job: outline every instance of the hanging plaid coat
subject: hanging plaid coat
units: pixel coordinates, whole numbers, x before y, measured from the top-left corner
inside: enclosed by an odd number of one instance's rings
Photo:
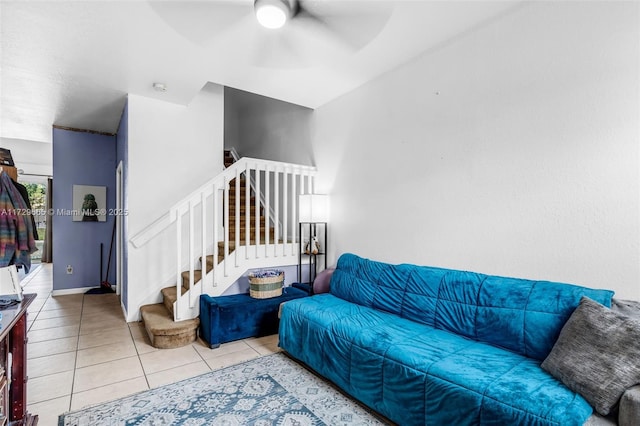
[[[25,267],[25,271],[28,272],[31,265],[31,253],[37,250],[34,238],[34,232],[32,223],[30,219],[30,213],[22,196],[14,185],[9,175],[4,171],[0,173],[0,267],[5,267],[11,264],[22,265]]]

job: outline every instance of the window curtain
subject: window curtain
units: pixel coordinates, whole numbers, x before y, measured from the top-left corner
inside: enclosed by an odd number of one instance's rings
[[[52,263],[52,219],[53,215],[49,212],[53,208],[52,204],[53,182],[53,178],[48,178],[47,182],[46,199],[45,208],[47,212],[45,222],[46,220],[46,229],[44,239],[43,250],[41,262],[44,263]]]

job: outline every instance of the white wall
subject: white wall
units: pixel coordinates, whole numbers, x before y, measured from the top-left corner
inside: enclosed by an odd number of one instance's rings
[[[615,290],[618,297],[640,300],[640,158],[639,149],[640,39],[639,4],[635,2],[535,2],[435,50],[315,111],[314,155],[320,174],[319,191],[332,193],[332,218],[330,230],[331,264],[343,251],[394,263],[404,262],[447,267],[507,276],[553,280]]]
[[[223,86],[208,83],[187,107],[129,94],[129,118],[128,161],[129,165],[128,194],[129,213],[128,217],[129,237],[132,238],[157,219],[167,213],[170,207],[201,185],[223,170],[223,137],[224,103]],[[171,227],[141,248],[129,244],[128,275],[128,321],[136,320],[139,316],[138,307],[143,304],[161,302],[160,289],[175,283],[176,271],[175,248],[175,228]]]
[[[10,149],[16,168],[23,170],[25,174],[46,175],[52,175],[53,171],[53,154],[52,143],[8,138],[0,138],[0,147]],[[26,176],[18,179],[21,181],[30,181],[34,178]],[[42,176],[40,180],[47,180]]]

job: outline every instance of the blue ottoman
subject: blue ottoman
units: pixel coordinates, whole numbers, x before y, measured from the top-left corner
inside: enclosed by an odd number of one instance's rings
[[[253,298],[246,294],[213,297],[205,294],[200,296],[200,335],[209,345],[211,349],[218,348],[220,344],[249,337],[259,337],[278,333],[279,324],[278,311],[281,303],[286,301],[308,296],[308,292],[292,287],[284,287],[282,296],[264,299]]]

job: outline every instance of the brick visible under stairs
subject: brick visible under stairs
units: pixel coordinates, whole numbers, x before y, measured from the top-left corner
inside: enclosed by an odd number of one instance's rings
[[[198,329],[200,322],[199,318],[188,320],[175,322],[172,315],[166,308],[163,303],[155,304],[145,305],[140,308],[143,323],[151,342],[152,346],[163,349],[169,349],[184,346],[196,340]]]

